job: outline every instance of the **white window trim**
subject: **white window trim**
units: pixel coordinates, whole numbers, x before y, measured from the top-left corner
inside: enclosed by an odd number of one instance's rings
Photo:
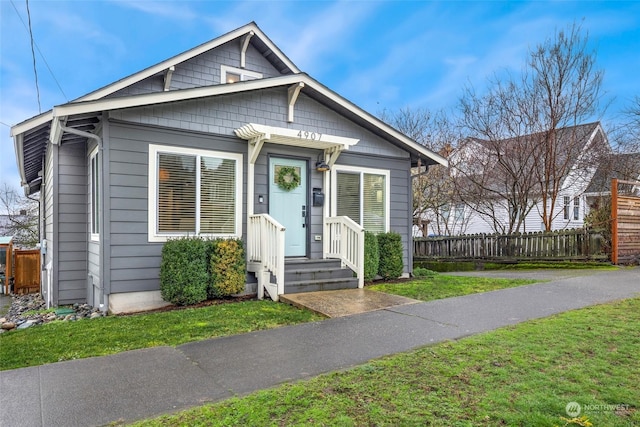
[[[574,196],[573,199],[573,208],[571,214],[572,220],[575,221],[580,221],[581,217],[581,200],[580,196]]]
[[[563,202],[562,206],[563,218],[564,221],[571,221],[572,214],[571,207],[571,200],[570,196],[563,196]]]
[[[333,183],[331,191],[331,216],[337,216],[337,173],[339,172],[360,173],[361,177],[360,182],[360,194],[362,198],[364,181],[362,175],[365,173],[385,176],[385,232],[390,232],[390,226],[390,172],[389,170],[340,165],[335,164],[331,169],[331,182]],[[361,198],[360,203],[360,217],[363,218],[363,204]]]
[[[170,238],[181,237],[189,235],[195,235],[195,233],[159,233],[157,230],[157,207],[158,197],[157,190],[158,166],[157,161],[159,153],[198,155],[208,157],[216,157],[224,159],[231,159],[236,161],[236,195],[235,228],[235,232],[231,234],[220,234],[202,233],[197,235],[204,237],[242,238],[243,198],[243,156],[239,153],[232,153],[180,147],[149,144],[148,204],[148,242],[165,242]],[[199,191],[198,189],[196,204],[196,217],[199,218]]]
[[[261,73],[233,67],[225,65],[221,65],[221,84],[226,84],[226,77],[227,73],[237,74],[240,75],[240,81],[244,81],[247,80],[243,77],[251,77],[254,79],[263,79],[263,74]]]
[[[101,171],[100,157],[98,156],[99,150],[99,146],[97,146],[89,153],[89,218],[89,224],[90,240],[96,242],[100,240],[100,233],[94,233],[93,230],[94,215],[100,215],[100,212],[94,212],[93,196],[93,162],[97,157],[97,172],[96,177],[98,184],[98,189],[102,186],[100,169]],[[96,197],[100,197],[99,193]]]

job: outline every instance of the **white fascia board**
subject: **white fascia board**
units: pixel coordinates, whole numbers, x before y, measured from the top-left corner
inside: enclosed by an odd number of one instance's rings
[[[51,110],[27,120],[16,125],[11,127],[10,134],[13,138],[14,137],[48,122],[52,119],[53,115],[53,111]]]
[[[324,96],[336,103],[348,109],[362,119],[379,128],[394,138],[399,140],[408,147],[431,159],[444,166],[448,167],[448,163],[447,159],[419,144],[409,138],[357,106],[311,78],[307,77],[311,81],[306,84],[311,84],[313,88]]]
[[[81,97],[72,102],[80,102],[97,100],[154,75],[158,73],[163,72],[169,68],[222,45],[252,31],[291,69],[295,73],[300,73],[299,69],[275,46],[257,26],[254,22],[246,25],[219,37],[157,64],[123,79]]]

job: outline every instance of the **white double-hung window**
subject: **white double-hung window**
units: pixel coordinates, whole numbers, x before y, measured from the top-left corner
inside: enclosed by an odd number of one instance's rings
[[[242,154],[155,145],[149,145],[149,241],[161,242],[170,237],[197,235],[213,237],[240,237],[242,224]]]
[[[389,230],[389,190],[390,186],[389,171],[336,165],[332,170],[333,175],[332,179],[335,185],[333,208],[333,214],[339,216],[348,216],[366,230],[375,233],[385,232]]]

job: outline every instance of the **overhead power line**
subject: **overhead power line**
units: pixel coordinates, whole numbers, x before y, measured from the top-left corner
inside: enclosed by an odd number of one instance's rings
[[[23,25],[29,34],[32,44],[32,55],[33,53],[33,45],[38,52],[47,68],[49,72],[61,93],[67,102],[69,100],[54,73],[48,63],[44,55],[35,41],[32,35],[30,28],[24,20],[22,16],[16,6],[13,0],[10,0],[12,5]],[[28,4],[28,0],[27,1],[27,10],[29,14]],[[30,16],[29,21],[30,23]]]
[[[35,53],[34,46],[34,42],[32,29],[30,13],[29,4],[28,0],[24,0],[26,1],[26,6],[28,18],[28,28],[30,39],[31,50],[32,56],[35,79],[35,83],[37,94],[38,110],[40,114],[41,112],[40,93],[39,88],[37,71]]]

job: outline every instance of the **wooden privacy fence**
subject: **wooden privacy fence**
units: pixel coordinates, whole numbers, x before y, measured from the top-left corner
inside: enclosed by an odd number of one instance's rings
[[[15,262],[14,267],[14,293],[19,294],[38,292],[40,289],[40,252],[39,248],[34,250],[14,250],[14,257]]]
[[[506,234],[482,234],[458,236],[419,238],[414,238],[414,259],[454,259],[458,260],[469,259],[498,260],[605,260],[608,256],[603,248],[603,236],[596,231],[583,229],[575,229],[550,232],[541,232]]]
[[[623,184],[629,188],[640,187],[640,182],[634,181],[625,181],[613,179],[611,187],[611,202],[612,210],[611,214],[612,222],[612,252],[611,259],[614,264],[621,264],[638,262],[640,259],[640,197],[631,195],[625,195],[619,194],[619,184]]]

